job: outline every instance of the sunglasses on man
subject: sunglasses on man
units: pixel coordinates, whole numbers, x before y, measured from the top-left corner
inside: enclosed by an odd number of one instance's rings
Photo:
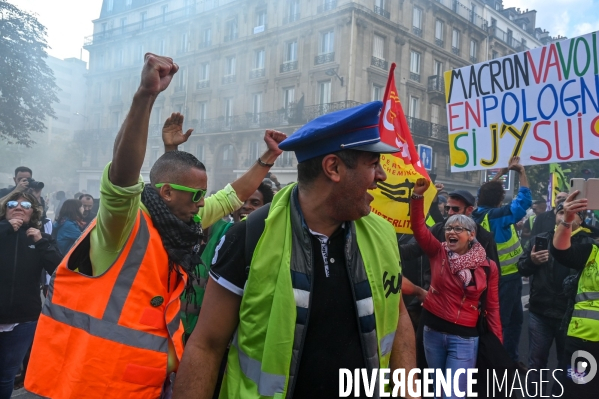
[[[173,189],[178,191],[182,191],[189,192],[193,193],[192,200],[195,203],[199,202],[202,198],[206,195],[207,189],[196,189],[176,184],[168,183],[159,183],[155,185],[155,187],[160,188],[167,184]]]
[[[7,208],[9,209],[13,209],[17,208],[17,206],[21,205],[21,208],[26,210],[31,209],[32,206],[31,202],[27,201],[20,201],[22,202],[16,201],[8,201],[7,204]]]
[[[449,212],[450,209],[454,211],[452,212],[458,213],[460,212],[462,208],[457,206],[449,206],[445,205],[444,208],[446,212]]]

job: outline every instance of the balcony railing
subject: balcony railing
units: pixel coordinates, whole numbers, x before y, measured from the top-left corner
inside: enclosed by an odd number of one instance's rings
[[[421,28],[413,26],[412,32],[417,36],[422,37],[423,33]]]
[[[379,6],[375,6],[374,9],[375,14],[381,15],[382,16],[388,19],[390,19],[390,12],[387,11],[383,8]]]
[[[371,59],[371,65],[382,69],[387,70],[388,68],[388,61],[372,56]]]
[[[335,53],[333,52],[329,52],[331,53],[320,54],[316,56],[315,57],[315,65],[319,65],[331,62],[335,61],[334,60]]]
[[[265,68],[256,68],[258,69],[253,69],[251,70],[249,75],[249,79],[253,79],[263,77],[265,76]]]
[[[518,40],[514,39],[512,35],[495,26],[491,26],[489,30],[490,35],[495,38],[498,39],[517,51],[524,51],[530,49],[524,45]]]
[[[294,22],[299,20],[300,18],[300,13],[296,13],[294,14],[290,14],[283,19],[283,24],[286,24]]]
[[[442,76],[436,75],[432,75],[434,76],[429,76],[428,81],[428,91],[439,92],[444,93],[444,81]]]
[[[297,70],[298,68],[298,61],[289,61],[282,63],[280,66],[280,73],[291,72],[289,71]]]
[[[452,53],[459,56],[460,55],[460,51],[459,47],[456,47],[452,46]]]
[[[205,0],[201,2],[198,2],[194,5],[185,7],[151,18],[129,24],[93,34],[84,39],[84,46],[98,44],[107,41],[121,38],[124,36],[134,34],[142,30],[155,29],[155,28],[172,26],[174,22],[178,22],[185,18],[193,17],[219,7],[224,6],[237,0]]]
[[[477,63],[477,57],[471,55],[470,58],[470,62],[474,63],[473,64]]]
[[[410,72],[410,80],[417,81],[415,82],[420,82],[420,74],[414,73],[415,72]]]
[[[320,13],[334,9],[337,5],[337,0],[325,0],[322,5],[318,6],[317,8],[317,12]]]
[[[444,48],[444,40],[437,38],[435,38],[435,44],[439,47]]]
[[[235,83],[236,81],[236,75],[228,75],[222,77],[222,84],[226,84]]]
[[[429,138],[435,138],[447,141],[448,137],[448,131],[447,126],[437,124],[427,121],[412,117],[406,116],[406,117],[410,131],[413,135]]]
[[[207,48],[211,46],[211,41],[202,41],[204,42],[200,42],[198,46],[199,49]]]
[[[177,93],[184,92],[186,89],[187,88],[183,85],[179,86],[175,86],[175,93]]]
[[[200,89],[209,88],[210,84],[210,81],[208,80],[203,80],[196,83],[196,89]]]

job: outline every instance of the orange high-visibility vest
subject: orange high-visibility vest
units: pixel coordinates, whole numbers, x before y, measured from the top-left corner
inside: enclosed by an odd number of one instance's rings
[[[112,266],[101,276],[89,276],[73,271],[78,265],[69,263],[70,258],[79,258],[76,250],[89,251],[89,234],[95,224],[95,220],[61,262],[52,278],[46,300],[37,327],[25,384],[26,389],[36,394],[54,399],[69,398],[159,398],[167,375],[167,363],[170,337],[179,361],[183,352],[183,327],[180,321],[180,297],[185,285],[185,277],[181,278],[177,272],[169,272],[168,257],[160,237],[149,216],[140,210],[129,238]]]

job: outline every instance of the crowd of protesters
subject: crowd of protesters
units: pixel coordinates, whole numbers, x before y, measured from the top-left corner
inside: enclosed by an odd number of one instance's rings
[[[593,301],[599,299],[596,282],[599,232],[584,199],[560,192],[548,210],[546,198],[533,200],[524,168],[516,157],[475,195],[464,189],[446,192],[441,184],[427,216],[422,196],[432,183],[424,178],[417,181],[410,200],[413,237],[395,235],[392,226],[370,213],[370,190],[386,178],[377,156],[399,150],[381,142],[376,126],[381,106],[380,101],[318,117],[291,136],[268,129],[264,137],[267,149],[243,176],[208,197],[205,166],[191,154],[176,150],[192,132],[183,133],[183,115],[174,112],[165,122],[162,134],[166,153],[153,164],[148,184],[140,176],[146,145],[150,110],[156,96],[167,87],[178,68],[170,58],[147,55],[141,85],[115,143],[112,162],[104,169],[99,200],[84,192],[69,199],[63,190],[45,198],[29,167],[16,167],[13,186],[0,191],[0,341],[0,399],[7,399],[24,378],[27,390],[49,398],[101,397],[196,398],[223,397],[337,397],[339,368],[432,368],[451,371],[476,367],[480,332],[477,325],[483,308],[490,328],[518,369],[546,370],[550,346],[556,345],[559,384],[553,384],[554,395],[562,384],[567,397],[586,398],[597,390],[597,381],[580,385],[585,370],[572,369],[570,358],[580,350],[599,356],[599,318]],[[283,150],[295,152],[298,159],[298,183],[283,187],[269,170]],[[500,177],[512,169],[519,176],[519,189],[509,202]],[[521,331],[525,314],[521,299],[524,279],[530,286],[528,331]],[[522,333],[529,335],[528,354],[518,353]],[[536,370],[526,382],[548,388]],[[402,294],[387,287],[396,280]],[[465,377],[458,380],[458,388],[465,390]],[[54,221],[46,215],[52,204]]]

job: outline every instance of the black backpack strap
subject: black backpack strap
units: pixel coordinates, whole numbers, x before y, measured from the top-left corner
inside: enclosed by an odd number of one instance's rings
[[[245,249],[246,275],[249,275],[249,270],[254,251],[265,227],[265,219],[267,218],[270,208],[270,203],[263,206],[249,215],[245,220],[246,226]]]

